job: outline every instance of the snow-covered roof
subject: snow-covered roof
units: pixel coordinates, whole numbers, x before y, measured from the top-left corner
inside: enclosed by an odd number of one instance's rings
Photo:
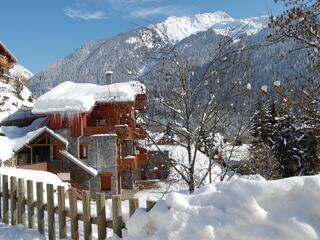
[[[146,93],[146,89],[145,85],[137,81],[133,81],[124,83],[116,83],[108,85],[100,85],[88,83],[76,83],[68,81],[60,84],[38,98],[35,103],[32,113],[36,114],[51,113],[72,112],[76,113],[85,112],[90,112],[94,106],[98,103],[127,102],[134,102],[137,95]]]
[[[16,152],[17,152],[23,148],[26,144],[28,144],[34,140],[38,137],[45,132],[49,133],[49,134],[57,139],[63,143],[67,146],[68,146],[68,141],[60,135],[56,133],[52,130],[46,127],[43,127],[28,133],[23,137],[17,140],[13,146],[13,150]]]
[[[60,150],[60,153],[68,159],[87,172],[91,175],[94,176],[98,175],[99,172],[94,168],[86,164],[82,161],[79,159],[75,157],[71,154],[65,150]]]
[[[1,40],[0,42],[0,47],[2,47],[9,56],[10,54],[10,56],[14,62],[17,62],[17,59],[13,54],[6,46]]]

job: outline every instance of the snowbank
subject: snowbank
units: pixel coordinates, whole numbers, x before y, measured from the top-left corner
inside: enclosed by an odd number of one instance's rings
[[[134,81],[123,83],[117,83],[109,85],[100,85],[85,83],[76,83],[68,81],[60,84],[48,92],[38,98],[35,103],[35,107],[33,108],[32,113],[37,114],[41,114],[51,112],[73,112],[77,113],[82,112],[90,112],[96,103],[117,102],[133,102],[137,94],[144,94],[146,90],[145,85],[139,82]]]
[[[69,184],[65,182],[62,181],[57,175],[50,172],[37,170],[22,169],[18,168],[8,167],[0,167],[0,175],[8,175],[9,179],[12,176],[19,178],[24,178],[26,182],[26,180],[33,180],[34,184],[36,184],[36,182],[43,182],[44,187],[44,189],[46,184],[53,184],[55,189],[58,186],[63,186],[67,188],[69,188]],[[36,189],[36,185],[34,185],[34,189]],[[1,188],[2,190],[2,184],[0,184]]]
[[[40,234],[37,230],[33,229],[29,229],[25,228],[21,225],[13,226],[9,226],[4,224],[0,224],[0,240],[9,240],[7,239],[16,240],[44,240],[47,238],[46,237]]]
[[[195,239],[246,240],[250,239],[269,240],[277,240],[320,239],[320,227],[319,223],[320,209],[318,205],[320,198],[318,191],[320,187],[320,175],[309,177],[298,177],[272,181],[252,181],[240,179],[230,182],[222,182],[205,186],[198,190],[193,195],[186,195],[178,193],[168,193],[166,200],[159,201],[153,209],[147,213],[144,209],[139,209],[126,224],[127,229],[125,239],[160,239]]]

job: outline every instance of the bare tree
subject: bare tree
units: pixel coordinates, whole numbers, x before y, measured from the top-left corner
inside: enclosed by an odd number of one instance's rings
[[[217,163],[213,159],[217,156],[216,145],[212,142],[218,133],[232,127],[235,141],[242,135],[247,128],[248,122],[247,114],[250,88],[248,86],[248,75],[250,68],[248,59],[249,53],[244,50],[244,46],[233,47],[234,37],[227,36],[220,39],[210,53],[211,59],[204,67],[200,68],[191,63],[183,54],[182,50],[178,48],[167,39],[162,38],[161,46],[149,59],[153,62],[152,71],[156,73],[157,81],[161,84],[161,88],[153,98],[155,108],[147,120],[148,127],[168,134],[164,135],[168,143],[180,146],[187,151],[187,159],[170,159],[172,167],[187,184],[191,193],[204,182],[209,175],[210,181],[214,180],[211,175],[211,170]],[[202,174],[198,175],[200,170],[197,156],[203,147],[209,159],[205,169],[201,168]],[[221,181],[226,178],[230,156],[226,161],[225,171],[220,176]],[[238,119],[235,125],[231,125],[234,119]]]
[[[19,99],[23,99],[22,98],[21,94],[24,88],[26,83],[27,83],[27,80],[23,78],[18,77],[14,77],[11,83],[11,84],[13,88],[14,93]]]

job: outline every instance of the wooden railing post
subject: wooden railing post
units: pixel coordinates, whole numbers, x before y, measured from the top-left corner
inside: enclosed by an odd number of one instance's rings
[[[98,238],[99,240],[103,240],[106,239],[107,235],[106,234],[106,226],[107,228],[106,221],[105,202],[105,194],[103,193],[97,193],[96,196],[96,205],[98,230]]]
[[[146,203],[147,211],[150,211],[156,203],[156,201],[147,200]]]
[[[113,230],[114,234],[118,235],[118,237],[122,237],[122,216],[121,203],[121,199],[119,195],[115,195],[117,196],[112,196],[112,207],[113,225]]]
[[[129,201],[129,216],[131,217],[134,213],[137,208],[139,208],[139,199],[135,198],[130,198]]]
[[[90,202],[91,204],[90,192],[88,191],[82,191],[82,196],[83,212],[83,216],[84,234],[84,239],[92,240],[92,234],[91,217],[91,211]]]
[[[34,212],[34,198],[33,185],[33,181],[31,180],[27,180],[27,195],[28,213],[28,226],[29,228],[33,228],[35,227]]]
[[[38,231],[43,235],[45,234],[44,221],[44,212],[43,195],[43,184],[42,182],[38,182],[36,183],[37,199],[37,206],[38,224]]]
[[[7,175],[3,175],[2,178],[2,194],[3,208],[3,213],[2,218],[3,216],[2,222],[6,224],[9,224],[9,207],[8,186],[8,177]]]
[[[52,184],[48,184],[46,185],[47,197],[47,206],[48,224],[48,234],[49,240],[54,240],[55,238],[55,228],[54,211],[54,199],[53,190],[53,186]]]
[[[58,186],[58,207],[59,225],[59,238],[61,239],[65,239],[66,237],[66,220],[65,203],[65,188],[62,186]]]
[[[16,203],[17,197],[17,182],[16,177],[11,176],[10,179],[10,199],[11,217],[11,225],[16,225],[17,223],[17,201]]]
[[[71,238],[75,240],[78,240],[79,238],[78,222],[77,207],[77,193],[76,189],[72,188],[70,188],[69,191],[69,199],[70,213],[71,231]]]
[[[20,178],[18,180],[18,223],[23,225],[26,226],[25,223],[25,183],[24,179]]]

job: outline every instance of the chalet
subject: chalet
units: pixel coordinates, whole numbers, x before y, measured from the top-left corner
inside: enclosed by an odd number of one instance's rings
[[[137,122],[137,115],[146,112],[147,102],[145,86],[139,82],[135,81],[124,83],[110,84],[112,80],[112,72],[106,72],[106,78],[107,84],[101,85],[85,83],[64,82],[38,98],[32,111],[33,114],[45,115],[47,122],[45,126],[27,134],[21,142],[15,147],[17,167],[50,171],[64,177],[70,176],[71,185],[79,189],[86,189],[93,192],[104,191],[108,195],[121,193],[122,189],[133,189],[135,181],[141,179],[141,175],[145,172],[148,164],[148,155],[146,150],[138,144],[147,137],[145,130],[141,128]]]
[[[4,81],[7,82],[9,81],[11,77],[9,71],[14,65],[17,61],[17,60],[15,57],[5,45],[0,40],[0,81]]]

